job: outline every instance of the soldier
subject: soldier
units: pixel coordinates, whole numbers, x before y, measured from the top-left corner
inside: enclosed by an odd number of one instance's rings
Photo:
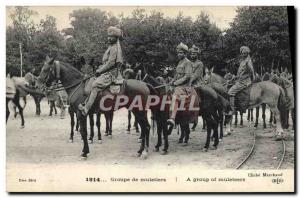
[[[175,76],[172,82],[171,81],[171,85],[175,86],[175,89],[173,94],[173,98],[176,98],[176,100],[172,99],[172,102],[170,110],[170,118],[167,122],[172,125],[175,126],[175,119],[178,107],[178,100],[177,100],[180,95],[186,95],[186,93],[185,89],[190,86],[190,81],[192,74],[193,65],[191,61],[187,59],[188,48],[185,44],[181,43],[176,48],[179,61],[179,62],[176,68]]]
[[[232,111],[228,112],[231,114],[233,113],[235,109],[235,105],[234,102],[236,93],[237,93],[251,84],[251,83],[255,78],[255,73],[253,68],[252,61],[249,54],[251,52],[250,51],[249,47],[245,46],[242,46],[240,49],[241,57],[240,66],[239,66],[236,78],[237,80],[235,84],[229,89],[228,93],[230,97],[230,104]]]
[[[200,49],[194,45],[190,48],[189,53],[190,51],[190,56],[192,64],[193,64],[192,69],[192,75],[190,80],[190,84],[191,86],[195,86],[200,85],[204,83],[203,74],[204,66],[202,62],[202,61],[199,60]]]
[[[123,63],[122,50],[120,44],[119,38],[121,37],[122,33],[120,29],[116,27],[109,27],[108,30],[108,41],[110,45],[104,54],[102,59],[103,63],[96,71],[96,72],[99,76],[94,82],[92,86],[92,90],[88,100],[85,105],[81,104],[77,107],[81,110],[83,114],[83,115],[87,115],[97,96],[99,91],[100,92],[104,90],[104,89],[117,79],[122,78],[121,76],[120,69],[118,69]]]

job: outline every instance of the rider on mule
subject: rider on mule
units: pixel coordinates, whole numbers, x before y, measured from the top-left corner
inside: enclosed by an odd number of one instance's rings
[[[181,43],[177,46],[176,51],[177,49],[177,55],[179,59],[179,63],[178,63],[173,81],[169,84],[175,86],[173,97],[177,100],[172,99],[170,113],[170,118],[167,122],[172,125],[175,126],[175,119],[178,108],[179,102],[177,98],[181,95],[186,95],[186,88],[190,88],[190,81],[192,74],[193,65],[191,61],[187,59],[188,50],[188,46],[182,43]]]
[[[88,99],[84,107],[81,103],[79,106],[80,111],[81,110],[84,115],[87,115],[96,98],[98,94],[98,92],[101,92],[111,84],[117,79],[121,77],[121,75],[119,69],[119,64],[123,63],[122,51],[119,39],[122,35],[121,29],[112,26],[108,28],[108,41],[110,45],[104,54],[102,59],[103,63],[96,71],[96,74],[100,76],[93,82],[92,86],[92,90]]]
[[[229,89],[228,93],[230,97],[230,101],[231,111],[228,113],[232,114],[235,109],[235,105],[234,101],[235,99],[235,95],[240,91],[249,86],[251,83],[255,78],[255,73],[253,68],[252,61],[249,54],[251,52],[250,51],[249,47],[245,46],[242,46],[240,49],[241,57],[240,66],[239,66],[236,78],[237,80],[233,86]]]
[[[203,76],[204,66],[202,62],[202,61],[199,60],[200,49],[194,45],[190,48],[189,53],[190,51],[190,56],[192,64],[192,75],[190,81],[190,86],[195,86],[203,84],[204,82]]]

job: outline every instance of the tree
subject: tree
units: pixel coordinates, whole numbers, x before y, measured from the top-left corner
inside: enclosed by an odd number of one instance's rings
[[[270,71],[271,68],[290,67],[290,51],[287,9],[286,7],[279,7],[241,7],[237,9],[237,14],[232,23],[230,28],[225,36],[225,47],[226,45],[225,54],[226,52],[225,58],[230,59],[238,55],[240,46],[245,45],[249,46],[252,52],[251,53],[254,61],[254,65],[257,72],[262,73],[261,66],[266,71]]]

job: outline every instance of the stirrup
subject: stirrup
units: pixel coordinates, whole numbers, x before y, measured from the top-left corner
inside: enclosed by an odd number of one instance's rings
[[[79,104],[78,106],[78,110],[80,110],[83,115],[86,116],[87,116],[87,111],[86,113],[85,106],[83,104]]]
[[[167,123],[171,125],[175,126],[175,120],[172,118],[171,118],[167,120]]]

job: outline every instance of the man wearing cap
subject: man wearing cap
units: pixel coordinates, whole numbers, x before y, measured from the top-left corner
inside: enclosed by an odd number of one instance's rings
[[[242,46],[240,49],[241,57],[240,66],[239,66],[236,78],[237,80],[235,84],[229,89],[228,93],[230,97],[230,105],[232,110],[230,113],[232,114],[234,110],[235,106],[234,102],[236,93],[237,93],[251,84],[252,81],[255,80],[255,74],[251,59],[249,53],[251,52],[250,51],[249,47],[245,46]]]
[[[191,61],[187,59],[188,50],[188,46],[182,43],[180,43],[176,48],[179,61],[179,62],[176,68],[175,76],[172,82],[171,81],[171,85],[175,86],[174,92],[172,97],[177,99],[176,100],[172,99],[172,102],[170,110],[170,119],[167,120],[168,124],[175,125],[175,119],[178,107],[178,97],[181,95],[186,95],[186,93],[185,89],[190,86],[190,81],[192,74],[192,70],[193,66]]]
[[[196,86],[202,84],[203,84],[203,74],[204,66],[202,62],[202,61],[199,60],[200,49],[194,45],[190,48],[189,53],[190,51],[190,58],[193,65],[192,68],[192,75],[190,81],[190,85],[192,86]]]
[[[77,107],[81,110],[84,115],[87,115],[97,96],[99,91],[100,92],[102,91],[106,88],[114,81],[119,78],[121,78],[120,67],[118,66],[122,65],[123,61],[122,52],[119,39],[122,35],[121,29],[114,27],[110,26],[107,31],[108,35],[108,40],[109,46],[105,53],[104,53],[102,61],[104,65],[100,65],[98,69],[97,68],[96,73],[99,77],[93,82],[92,86],[92,90],[88,100],[85,105],[81,104]]]

